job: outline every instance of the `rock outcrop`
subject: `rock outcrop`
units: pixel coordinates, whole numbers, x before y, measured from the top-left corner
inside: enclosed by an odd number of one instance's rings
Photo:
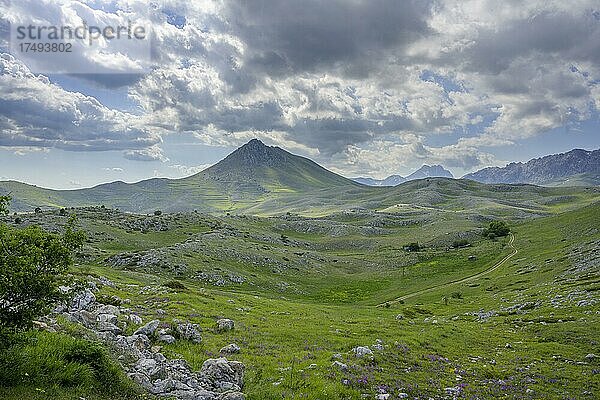
[[[104,343],[117,355],[117,359],[130,378],[152,394],[161,397],[169,397],[181,400],[242,400],[246,398],[242,392],[245,366],[240,362],[228,360],[224,357],[206,360],[198,372],[194,372],[184,359],[168,359],[160,352],[161,346],[152,346],[152,341],[171,343],[176,340],[175,335],[181,340],[189,340],[198,344],[202,339],[200,334],[202,330],[197,324],[187,323],[178,323],[173,332],[167,328],[161,328],[161,321],[153,320],[140,327],[131,335],[123,335],[127,322],[142,322],[139,316],[132,317],[130,310],[97,302],[92,290],[86,289],[76,294],[69,305],[59,307],[55,310],[55,314],[61,314],[70,321],[80,324],[89,329],[89,336]],[[232,330],[234,325],[232,320],[223,319],[218,321],[219,330]],[[230,345],[224,353],[231,354],[239,351],[238,345]]]

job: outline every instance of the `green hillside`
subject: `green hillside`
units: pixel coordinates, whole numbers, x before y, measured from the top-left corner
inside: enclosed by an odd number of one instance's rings
[[[171,358],[184,358],[196,369],[228,343],[239,343],[242,352],[229,356],[248,366],[244,390],[248,399],[307,398],[374,398],[381,389],[395,398],[454,398],[479,398],[598,398],[597,361],[586,355],[599,353],[595,333],[598,328],[598,256],[600,203],[594,194],[555,199],[565,193],[526,185],[513,190],[516,202],[500,208],[513,231],[515,255],[497,268],[489,269],[514,250],[507,237],[489,241],[481,233],[499,209],[487,206],[459,211],[453,208],[466,202],[484,203],[484,195],[497,194],[487,200],[496,206],[508,200],[508,193],[466,181],[431,181],[438,187],[447,186],[436,206],[403,205],[391,212],[351,210],[314,217],[291,215],[260,217],[242,215],[218,216],[191,212],[153,216],[133,215],[99,207],[74,210],[89,239],[73,272],[90,280],[101,276],[112,280],[113,286],[101,285],[100,294],[126,300],[145,320],[190,320],[204,328],[202,344],[180,341],[164,346],[163,352]],[[62,226],[68,218],[53,210],[39,214],[22,214],[20,225],[39,224],[51,230]],[[216,318],[234,318],[237,329],[226,334],[212,331]],[[402,190],[431,199],[424,180]],[[371,346],[374,359],[359,359],[351,351],[357,346]],[[0,392],[7,399],[18,399],[27,389]],[[535,213],[528,208],[550,198],[554,200]],[[418,252],[405,251],[404,246],[412,241],[421,244]],[[453,246],[459,238],[467,242],[458,247]],[[174,279],[178,289],[169,289]],[[334,361],[348,366],[342,370]],[[538,200],[526,203],[528,196]]]
[[[443,178],[430,178],[407,182],[395,187],[374,187],[362,185],[327,170],[310,160],[287,152],[277,147],[266,146],[257,140],[253,140],[232,153],[219,163],[195,175],[181,179],[151,179],[135,183],[114,182],[77,190],[50,190],[11,181],[0,183],[0,194],[10,193],[13,199],[12,207],[13,211],[32,211],[35,207],[52,208],[103,205],[129,212],[148,213],[158,210],[169,212],[195,211],[219,214],[229,212],[262,215],[274,215],[289,212],[307,215],[324,215],[349,209],[363,209],[396,212],[417,207],[442,208],[450,212],[493,210],[493,214],[500,216],[517,211],[521,216],[544,215],[552,209],[565,205],[589,201],[599,193],[598,187],[577,187],[544,188],[531,185],[483,184],[472,181]]]

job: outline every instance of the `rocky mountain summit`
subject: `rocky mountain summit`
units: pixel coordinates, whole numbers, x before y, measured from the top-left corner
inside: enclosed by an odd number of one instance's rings
[[[464,178],[484,183],[526,183],[540,185],[555,185],[560,184],[569,185],[585,184],[596,185],[600,183],[600,150],[588,151],[580,149],[575,149],[568,152],[533,159],[525,163],[511,163],[504,167],[489,167],[464,176]]]
[[[355,181],[362,184],[370,186],[395,186],[408,181],[433,177],[440,177],[453,178],[453,174],[442,166],[440,165],[434,165],[430,166],[425,164],[414,172],[406,177],[399,175],[391,175],[384,179],[380,180],[372,178],[366,178],[362,177],[352,179]]]

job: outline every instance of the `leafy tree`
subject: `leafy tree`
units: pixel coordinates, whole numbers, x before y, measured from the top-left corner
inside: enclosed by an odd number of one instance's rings
[[[502,221],[492,221],[487,228],[483,231],[483,236],[492,239],[496,237],[502,237],[506,236],[510,233],[510,229],[506,222]]]
[[[0,333],[8,333],[18,331],[30,327],[32,320],[47,313],[56,302],[66,299],[67,295],[60,290],[59,286],[71,283],[70,279],[65,275],[72,262],[72,251],[82,246],[85,236],[83,232],[75,230],[75,217],[71,216],[62,235],[47,232],[37,226],[31,226],[21,229],[11,227],[5,224],[0,224]],[[0,197],[0,213],[6,213],[9,197]]]

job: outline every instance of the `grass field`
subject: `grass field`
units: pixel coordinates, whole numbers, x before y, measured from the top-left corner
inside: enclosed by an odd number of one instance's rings
[[[476,208],[460,208],[458,196],[433,207],[393,206],[385,212],[352,209],[314,217],[289,214],[267,217],[235,215],[219,216],[191,213],[140,216],[97,207],[74,210],[89,238],[74,272],[82,276],[105,276],[116,284],[114,288],[103,286],[100,293],[125,299],[146,321],[155,318],[168,322],[177,319],[198,323],[204,329],[202,344],[179,341],[164,348],[168,356],[185,358],[195,369],[229,343],[238,343],[242,352],[230,357],[246,363],[245,393],[249,399],[357,399],[387,393],[391,398],[599,398],[599,359],[585,356],[600,353],[596,331],[600,328],[599,276],[600,208],[593,195],[580,194],[563,201],[549,201],[546,205],[518,202],[499,207],[498,197],[488,203],[478,199]],[[447,284],[486,270],[513,251],[506,238],[491,241],[480,236],[483,227],[499,214],[509,221],[518,253],[492,272],[461,283]],[[39,394],[36,389],[56,391],[55,398],[70,398],[60,384],[42,380],[32,386],[15,385],[1,394],[10,400]],[[54,212],[22,215],[24,224],[35,223],[57,230],[66,219]],[[236,330],[217,334],[214,321],[222,317],[234,319]],[[357,358],[351,350],[357,346],[372,346],[374,358]],[[77,395],[93,399],[94,386],[82,384]],[[164,284],[177,278],[187,289],[171,290]],[[419,252],[404,251],[405,244],[418,241],[422,248]],[[452,248],[456,239],[467,239],[468,247]],[[421,291],[425,292],[396,303],[395,299]],[[331,366],[337,360],[346,367]],[[23,371],[33,367],[24,362]]]

